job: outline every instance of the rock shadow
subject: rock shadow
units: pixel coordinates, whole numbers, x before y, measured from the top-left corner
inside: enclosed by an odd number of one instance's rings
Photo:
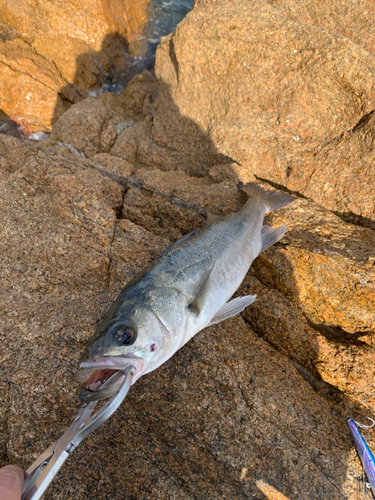
[[[120,92],[137,72],[135,67],[136,58],[135,54],[130,51],[128,40],[118,32],[113,32],[105,36],[102,42],[100,51],[92,51],[79,55],[76,60],[76,71],[72,82],[60,89],[58,94],[68,107],[75,103],[69,100],[66,96],[73,95],[79,96],[77,102],[88,97],[95,97],[104,92]],[[56,107],[53,116],[52,123],[55,123],[62,113],[60,108]]]
[[[375,220],[354,213],[349,211],[347,212],[342,212],[334,211],[333,213],[339,217],[345,222],[347,222],[363,227],[375,230]]]
[[[21,139],[26,138],[22,131],[22,127],[8,115],[2,110],[0,108],[0,134],[7,135]]]

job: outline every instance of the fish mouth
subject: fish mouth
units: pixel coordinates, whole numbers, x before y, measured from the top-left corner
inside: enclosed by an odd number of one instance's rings
[[[81,387],[79,397],[83,402],[94,401],[110,397],[116,393],[124,380],[124,376],[123,372],[127,367],[132,365],[136,371],[132,383],[141,376],[144,368],[144,360],[138,356],[132,355],[128,355],[123,357],[106,357],[100,358],[90,361],[86,361],[81,363],[75,377],[81,383]]]

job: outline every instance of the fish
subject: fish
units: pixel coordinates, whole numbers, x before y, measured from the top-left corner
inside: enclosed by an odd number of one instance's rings
[[[256,295],[241,296],[230,300],[242,282],[255,258],[262,252],[281,239],[287,230],[287,226],[272,228],[263,224],[265,214],[295,201],[294,197],[282,192],[267,191],[257,184],[238,185],[248,196],[247,201],[239,211],[223,217],[196,230],[174,243],[149,264],[124,287],[97,327],[95,332],[84,349],[76,377],[81,385],[79,397],[84,401],[92,401],[109,397],[115,393],[124,379],[122,371],[132,364],[135,370],[133,384],[142,376],[158,368],[170,358],[196,334],[204,328],[218,323],[238,314],[255,301]]]

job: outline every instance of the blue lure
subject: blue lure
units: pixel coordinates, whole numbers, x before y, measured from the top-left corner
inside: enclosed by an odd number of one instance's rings
[[[353,437],[356,447],[359,456],[363,466],[364,472],[367,478],[368,484],[366,484],[366,487],[371,490],[372,494],[375,499],[375,459],[365,440],[359,431],[358,426],[365,429],[373,426],[365,426],[356,422],[354,419],[348,416],[346,419]]]

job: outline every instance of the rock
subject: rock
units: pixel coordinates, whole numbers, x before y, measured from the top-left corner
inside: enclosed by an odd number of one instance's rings
[[[135,3],[128,0],[85,2],[70,1],[54,4],[39,2],[37,6],[32,6],[25,0],[15,2],[2,0],[0,4],[1,17],[0,36],[0,108],[22,127],[24,134],[42,130],[50,132],[52,124],[73,104],[92,93],[97,93],[101,87],[109,82],[115,86],[126,80],[125,73],[131,71],[132,57],[144,53],[145,47],[139,39],[143,28],[148,19],[147,11],[149,0],[142,0]]]
[[[156,55],[156,75],[163,83],[153,119],[153,139],[159,145],[190,153],[203,154],[205,147],[227,156],[260,179],[266,179],[311,198],[348,220],[356,220],[369,227],[373,227],[375,201],[372,186],[375,180],[373,149],[375,95],[373,87],[375,56],[346,37],[338,35],[316,25],[307,25],[297,12],[288,19],[284,13],[286,8],[261,0],[249,3],[242,0],[213,2],[197,2],[194,9],[177,28],[175,32],[162,40]],[[353,7],[348,24],[356,25],[357,8]],[[324,6],[326,13],[338,10],[332,2]],[[315,10],[319,12],[320,4],[315,1]],[[357,9],[364,13],[359,1]]]
[[[136,77],[119,96],[107,93],[101,95],[97,98],[90,98],[73,106],[57,121],[50,138],[50,144],[69,144],[86,156],[91,157],[98,153],[107,153],[112,148],[112,155],[116,157],[116,139],[120,140],[123,134],[133,127],[134,123],[141,120],[149,110],[149,101],[156,89],[156,80],[148,71]],[[127,157],[123,159],[133,159]]]
[[[10,136],[0,135],[0,181],[7,179],[8,176],[24,166],[28,158],[38,152],[38,148],[33,142],[22,142]]]
[[[176,204],[181,203],[188,207],[193,208],[197,212],[207,216],[207,210],[211,211],[218,214],[225,214],[239,209],[241,205],[242,196],[235,183],[232,183],[227,180],[220,183],[214,183],[211,179],[190,177],[183,172],[170,171],[164,172],[154,169],[138,169],[137,174],[144,188],[160,194]]]
[[[171,241],[176,241],[185,235],[193,231],[198,227],[203,227],[206,220],[204,216],[198,213],[182,199],[173,198],[173,203],[171,203],[170,198],[151,190],[139,188],[141,187],[129,187],[126,193],[122,210],[121,217],[129,220],[157,235],[163,235],[168,234]],[[177,203],[181,200],[180,204]]]
[[[110,289],[114,299],[124,285],[124,281],[130,281],[131,278],[136,275],[140,268],[139,262],[148,262],[155,258],[166,248],[170,245],[170,241],[166,238],[159,237],[139,225],[135,224],[128,220],[124,219],[118,221],[113,241],[111,247],[111,264]],[[124,249],[131,249],[131,251],[124,252]],[[135,252],[139,258],[134,259]]]
[[[359,232],[357,245],[343,253],[342,261],[329,253],[333,272],[339,275],[349,260],[367,253],[365,240],[373,231],[353,226],[310,202],[301,200],[272,215],[269,224],[278,225],[288,221],[292,228],[283,242],[265,252],[241,288],[259,294],[259,301],[241,316],[201,332],[163,367],[138,381],[125,402],[108,423],[81,444],[46,494],[46,498],[87,498],[94,493],[101,498],[175,497],[194,498],[264,498],[265,493],[284,498],[356,498],[356,484],[352,477],[361,475],[345,421],[346,414],[362,415],[372,411],[372,402],[363,399],[373,376],[365,371],[371,365],[362,346],[356,347],[356,337],[346,333],[347,348],[330,341],[310,325],[317,320],[310,311],[308,299],[298,301],[297,287],[306,277],[303,269],[293,288],[290,279],[299,263],[294,255],[294,249],[315,255],[313,249],[333,248],[346,237],[349,242]],[[181,171],[141,167],[104,153],[85,160],[63,147],[20,142],[12,137],[3,139],[1,153],[5,166],[2,189],[2,247],[4,295],[2,302],[2,380],[2,412],[8,416],[6,421],[0,420],[1,455],[26,466],[60,434],[79,407],[73,375],[85,341],[90,337],[96,323],[125,282],[174,240],[205,222],[207,208],[223,214],[239,208],[244,200],[233,179],[218,165],[206,177],[194,178]],[[289,267],[279,272],[286,252],[291,255]],[[354,324],[351,313],[337,318]],[[324,301],[318,296],[313,300],[324,311]],[[339,295],[339,289],[330,281],[331,294]],[[342,383],[349,370],[352,380]],[[352,302],[360,292],[354,288]]]
[[[370,162],[372,114],[339,140],[323,143],[335,128],[327,118],[340,105],[345,126],[360,115],[356,99],[344,111],[350,90],[331,86],[332,109],[324,95],[318,103],[323,76],[330,86],[335,80],[328,62],[337,56],[346,78],[352,63],[351,84],[366,95],[372,55],[344,37],[287,19],[278,8],[261,3],[211,1],[199,2],[174,35],[163,42],[158,55],[156,71],[159,81],[146,72],[134,79],[120,95],[107,94],[75,104],[58,119],[50,138],[37,144],[0,135],[0,244],[2,291],[0,305],[0,464],[14,461],[25,467],[61,435],[80,407],[74,376],[84,345],[122,286],[173,241],[205,224],[207,219],[240,209],[246,198],[237,186],[239,181],[267,179],[262,185],[271,191],[276,183],[293,189],[275,167],[286,161],[283,152],[301,161],[300,174],[309,177],[308,142],[275,140],[270,123],[259,110],[273,92],[282,98],[280,105],[297,109],[301,128],[311,113],[310,143],[324,144],[328,156]],[[200,332],[163,366],[137,381],[119,410],[73,452],[45,495],[46,499],[214,498],[231,500],[271,498],[285,500],[356,499],[362,472],[345,419],[348,414],[360,421],[375,415],[373,360],[375,342],[373,229],[361,226],[371,219],[370,174],[353,180],[347,195],[356,217],[341,212],[334,192],[322,192],[310,181],[294,203],[267,216],[266,224],[290,227],[284,238],[257,258],[237,294],[257,293],[257,301],[238,316]],[[270,81],[271,63],[281,76],[292,38],[299,43],[323,43],[326,56],[312,60],[305,73],[297,66],[291,89],[299,91],[285,99],[287,90]],[[246,83],[253,94],[252,108],[237,104],[238,87],[224,87],[236,79],[239,61],[253,61],[254,79]],[[338,193],[349,180],[337,170],[326,182],[336,183]],[[316,75],[316,82],[302,91],[296,79]],[[219,86],[214,80],[224,73],[211,73],[212,68],[229,71]],[[272,28],[276,28],[272,46],[262,45]],[[226,38],[228,59],[218,49],[222,37]],[[355,189],[367,193],[363,200],[355,201]],[[218,51],[207,60],[208,43]],[[330,165],[321,161],[316,178]],[[191,54],[184,44],[190,32]],[[250,37],[253,54],[244,50]],[[248,127],[248,141],[239,128]],[[369,446],[375,450],[375,439],[370,435]],[[315,157],[324,157],[321,148]]]
[[[106,153],[102,153],[96,155],[87,163],[92,167],[99,169],[103,174],[114,178],[118,181],[125,180],[125,181],[131,177],[134,172],[134,168],[132,164],[120,158],[112,156]]]
[[[266,281],[268,276],[267,269],[269,265],[274,265],[272,272],[274,286],[288,296],[293,295],[301,308],[310,321],[316,324],[324,324],[331,327],[339,327],[350,336],[369,330],[375,331],[375,314],[371,306],[375,299],[374,291],[375,273],[373,254],[375,239],[374,231],[343,222],[340,218],[317,205],[305,200],[298,200],[291,209],[275,212],[270,217],[271,226],[289,224],[290,230],[284,240],[283,251],[276,257],[266,258],[273,250],[261,257],[259,264],[260,272]],[[293,275],[284,280],[283,278],[289,274],[286,268],[289,262],[293,270]]]
[[[292,0],[277,1],[273,0],[269,3],[290,19],[309,25],[314,25],[328,30],[333,33],[346,36],[357,44],[363,46],[368,52],[374,52],[375,42],[375,30],[373,24],[368,22],[372,7],[370,2],[364,1],[349,3],[342,1],[331,3],[308,1],[303,3]]]
[[[53,405],[75,391],[73,379],[64,382],[60,389],[47,390],[50,381],[64,380],[67,367],[66,360],[75,355],[77,339],[94,326],[96,317],[85,308],[85,290],[89,291],[87,301],[100,307],[106,297],[109,277],[108,270],[110,262],[108,251],[112,239],[116,219],[114,209],[122,204],[122,188],[93,170],[86,168],[75,156],[70,160],[48,151],[35,151],[34,144],[17,142],[8,139],[8,155],[23,155],[23,165],[9,174],[1,184],[1,252],[2,258],[1,329],[1,344],[7,348],[1,350],[1,368],[2,380],[9,389],[6,394],[8,457],[17,455],[16,448],[9,447],[9,441],[15,438],[28,447],[36,434],[28,419],[40,421],[42,429],[46,411],[45,402],[50,401],[48,420],[58,418]],[[11,368],[20,352],[24,353],[17,360],[20,370]],[[53,352],[45,347],[53,344]],[[24,151],[31,147],[29,157]],[[43,385],[47,391],[39,392]]]
[[[375,299],[374,295],[375,269],[370,257],[375,243],[374,231],[345,223],[330,212],[305,200],[299,200],[288,207],[272,214],[268,221],[273,227],[289,223],[290,229],[280,244],[266,251],[254,264],[252,272],[239,291],[240,295],[257,292],[258,298],[253,307],[247,309],[243,314],[256,333],[311,373],[337,388],[356,402],[367,407],[372,414],[375,410],[374,389],[371,360],[374,355],[375,314],[372,305]]]
[[[50,129],[52,117],[54,113],[58,116],[68,109],[68,105],[78,100],[79,94],[70,86],[65,87],[67,82],[62,77],[52,61],[47,60],[21,39],[17,39],[4,41],[0,39],[0,65],[1,69],[0,84],[0,107],[15,121],[20,125],[25,134],[35,131]],[[60,92],[64,86],[64,92]]]
[[[0,111],[0,134],[15,137],[21,138],[23,136],[21,127],[18,123],[13,120],[5,113],[1,110]]]

